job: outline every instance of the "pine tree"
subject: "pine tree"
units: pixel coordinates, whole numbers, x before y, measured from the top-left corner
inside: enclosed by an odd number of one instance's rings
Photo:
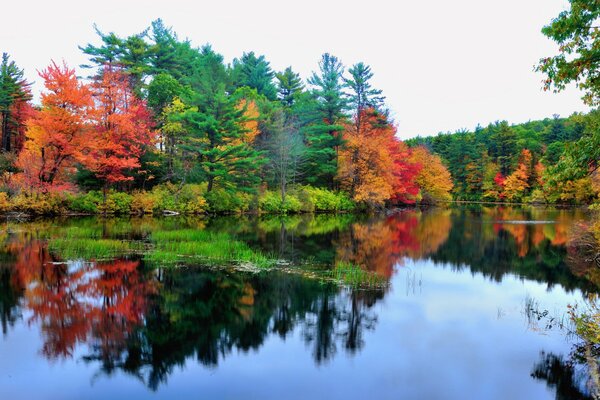
[[[13,137],[17,130],[20,121],[13,121],[15,106],[21,103],[27,102],[31,99],[30,88],[30,84],[25,80],[23,70],[19,69],[14,61],[9,61],[9,57],[7,53],[3,53],[0,68],[0,117],[2,140],[2,150],[9,153],[12,149]]]
[[[385,97],[381,95],[382,91],[371,87],[370,81],[373,76],[370,67],[362,62],[360,62],[349,68],[350,78],[344,80],[346,87],[351,90],[348,94],[349,103],[353,110],[357,126],[357,130],[360,130],[361,118],[363,114],[362,111],[368,108],[372,108],[381,111],[380,108],[383,104]]]
[[[277,100],[277,89],[273,83],[275,75],[270,66],[270,64],[263,55],[257,57],[253,51],[249,53],[244,53],[240,59],[234,58],[231,73],[234,88],[238,88],[246,86],[257,90],[258,93],[264,96],[271,101]]]
[[[341,133],[344,129],[345,111],[347,107],[347,102],[343,93],[343,83],[342,79],[344,68],[341,62],[334,56],[325,52],[319,64],[319,72],[313,72],[307,83],[312,86],[311,95],[303,97],[298,103],[297,110],[307,145],[307,154],[306,169],[311,172],[305,178],[308,183],[318,185],[327,186],[331,188],[335,188],[335,178],[338,168],[338,153],[343,144],[343,139]]]
[[[294,73],[291,67],[287,67],[283,72],[275,74],[278,81],[278,97],[284,106],[291,107],[294,103],[299,95],[304,90],[304,86],[300,77],[297,73]]]
[[[181,114],[181,119],[186,130],[181,146],[187,157],[199,166],[201,177],[208,183],[207,192],[217,188],[249,190],[259,181],[256,171],[264,162],[261,153],[255,150],[242,140],[246,131],[244,114],[246,109],[238,107],[237,100],[226,93],[226,73],[222,56],[217,54],[209,47],[204,47],[192,81],[192,94],[185,99],[186,105],[190,108]]]

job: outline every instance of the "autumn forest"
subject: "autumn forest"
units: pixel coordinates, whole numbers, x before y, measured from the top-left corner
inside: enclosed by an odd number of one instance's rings
[[[347,68],[334,54],[323,54],[313,74],[304,81],[291,67],[276,73],[265,57],[248,51],[228,65],[209,44],[197,49],[158,19],[142,32],[125,38],[96,28],[98,42],[79,47],[90,61],[81,68],[90,74],[81,78],[67,62],[52,61],[39,75],[44,85],[39,105],[32,102],[31,86],[14,60],[4,53],[0,70],[0,105],[2,134],[0,210],[54,215],[67,212],[130,214],[160,213],[166,210],[188,214],[256,211],[270,213],[367,210],[409,204],[455,200],[571,204],[592,203],[598,199],[600,180],[590,160],[574,156],[580,143],[594,137],[599,118],[596,112],[511,125],[504,120],[477,129],[399,141],[381,89],[372,87],[373,71],[362,61]]]

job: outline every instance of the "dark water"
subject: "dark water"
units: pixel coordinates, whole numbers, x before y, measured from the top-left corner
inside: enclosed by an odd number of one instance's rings
[[[233,217],[209,219],[57,220],[2,224],[0,232],[0,399],[129,399],[156,398],[348,399],[352,398],[411,399],[591,399],[584,372],[572,359],[573,346],[567,334],[567,305],[580,302],[587,293],[597,292],[593,270],[569,251],[569,233],[588,216],[577,210],[487,209],[407,211],[390,217],[318,216],[261,219]],[[153,232],[184,227],[226,233],[255,249],[285,261],[286,272],[253,273],[194,265],[161,268],[144,262],[139,253],[104,261],[68,260],[47,244],[65,235],[69,226],[92,230],[103,237],[144,240]],[[341,261],[353,263],[381,275],[390,284],[378,289],[352,289],[300,274],[307,265],[323,270]]]

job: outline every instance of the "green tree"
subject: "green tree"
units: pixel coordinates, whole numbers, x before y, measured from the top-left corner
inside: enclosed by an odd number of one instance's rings
[[[246,86],[257,90],[257,92],[272,101],[277,100],[277,89],[273,83],[275,75],[270,66],[270,64],[263,55],[257,57],[253,51],[248,53],[244,53],[240,59],[234,58],[231,73],[234,88],[238,88]]]
[[[497,129],[493,137],[493,139],[496,144],[496,157],[500,167],[500,171],[505,177],[511,173],[514,156],[517,150],[516,147],[516,136],[514,130],[510,127],[506,121],[496,124]]]
[[[169,74],[182,84],[188,84],[192,72],[200,57],[200,53],[197,48],[193,48],[189,40],[180,41],[177,35],[170,27],[166,27],[161,19],[157,19],[151,23],[149,35],[152,42],[149,51],[149,63],[152,75],[157,75],[163,73]]]
[[[569,0],[570,8],[562,12],[548,25],[542,29],[542,33],[559,44],[559,53],[554,56],[542,58],[536,68],[545,74],[544,89],[549,90],[559,91],[565,88],[567,84],[574,82],[585,92],[584,99],[585,103],[591,106],[600,105],[600,26],[598,22],[600,18],[600,0]]]
[[[262,155],[243,140],[246,132],[244,110],[238,106],[236,99],[228,95],[226,89],[227,75],[222,56],[215,52],[208,45],[202,49],[201,56],[195,70],[192,82],[193,93],[184,100],[189,108],[180,115],[185,131],[181,146],[184,151],[200,169],[201,177],[208,182],[207,191],[210,192],[216,185],[226,189],[252,190],[259,178],[255,171],[264,163]]]
[[[319,63],[319,71],[312,74],[308,81],[312,88],[310,95],[304,97],[299,101],[296,109],[298,113],[307,145],[306,168],[311,173],[305,177],[306,181],[311,184],[327,186],[334,189],[335,183],[334,179],[337,173],[337,156],[339,149],[343,144],[342,134],[347,102],[343,93],[343,82],[342,78],[344,70],[342,63],[335,56],[325,53]]]
[[[108,65],[115,64],[122,68],[129,78],[130,85],[137,97],[143,98],[145,87],[145,80],[151,71],[149,63],[150,59],[150,46],[146,41],[148,34],[148,29],[138,34],[132,35],[126,38],[119,37],[114,32],[104,33],[94,24],[94,28],[102,43],[99,46],[88,43],[85,47],[79,46],[80,50],[89,57],[90,64],[85,64],[81,66],[84,68],[98,68]]]
[[[0,117],[2,140],[2,150],[6,152],[11,152],[11,140],[15,130],[13,122],[13,106],[19,102],[25,102],[31,100],[30,85],[25,79],[23,70],[18,68],[14,61],[10,61],[7,53],[3,53],[0,68]]]
[[[278,97],[284,106],[291,107],[302,92],[304,88],[300,75],[292,71],[291,67],[287,67],[283,72],[275,74],[278,82],[277,88],[278,90]]]
[[[381,95],[382,91],[378,89],[374,89],[369,82],[373,76],[370,66],[366,65],[361,61],[349,69],[350,78],[344,80],[346,87],[351,90],[348,94],[349,103],[353,110],[358,130],[360,130],[361,119],[362,111],[369,107],[381,111],[385,97]]]

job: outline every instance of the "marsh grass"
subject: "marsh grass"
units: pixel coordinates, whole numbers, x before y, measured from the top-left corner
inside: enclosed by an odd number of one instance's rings
[[[379,287],[387,286],[387,280],[382,276],[374,272],[364,270],[358,265],[347,262],[338,262],[331,272],[333,279],[340,283],[354,287],[364,287],[368,288]]]
[[[145,261],[163,264],[169,264],[188,261],[192,259],[198,259],[209,264],[216,263],[231,263],[235,264],[248,263],[260,268],[266,268],[274,265],[276,260],[268,255],[254,250],[244,243],[225,233],[218,233],[188,229],[169,231],[159,231],[152,233],[151,240],[154,246],[153,250],[145,255]]]
[[[133,253],[143,251],[144,247],[142,242],[124,241],[112,239],[69,238],[63,239],[54,239],[49,241],[48,246],[49,250],[64,259],[108,259]]]

